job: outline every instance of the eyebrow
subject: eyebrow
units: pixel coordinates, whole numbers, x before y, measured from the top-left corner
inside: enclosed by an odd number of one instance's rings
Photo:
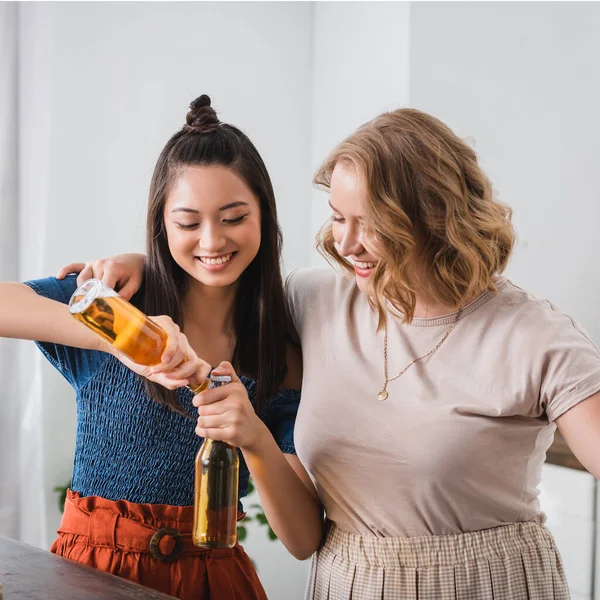
[[[249,206],[249,203],[244,201],[236,201],[225,205],[219,208],[219,212],[225,211],[234,208],[241,206]],[[177,207],[171,211],[173,212],[171,213],[182,212],[195,214],[199,214],[199,211],[195,209],[184,207]]]

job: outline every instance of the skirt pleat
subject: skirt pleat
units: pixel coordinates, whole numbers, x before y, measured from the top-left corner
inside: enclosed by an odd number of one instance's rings
[[[492,577],[490,564],[488,560],[482,560],[465,563],[455,566],[456,597],[461,600],[496,600],[492,586]]]
[[[412,568],[399,567],[394,569],[384,569],[384,586],[382,600],[417,600],[417,571]]]
[[[315,554],[311,561],[309,574],[306,591],[305,600],[312,600],[315,598],[316,580],[316,576],[318,565],[318,554]]]
[[[500,558],[490,561],[492,580],[493,596],[494,600],[533,600],[529,594],[526,575],[521,554]]]
[[[570,600],[561,559],[551,535],[545,527],[537,523],[519,523],[492,529],[455,535],[412,538],[386,538],[368,537],[342,531],[333,524],[330,529],[323,545],[313,558],[306,600]]]
[[[367,565],[356,565],[353,584],[351,600],[381,600],[384,588],[384,568]]]
[[[441,600],[457,600],[455,575],[453,566],[437,566],[419,570],[417,598],[420,600],[423,599],[435,598]]]
[[[330,585],[332,576],[334,572],[333,564],[336,559],[336,555],[331,552],[325,552],[321,554],[315,566],[315,579],[314,594],[311,598],[322,600],[330,600]]]
[[[551,560],[553,568],[552,569],[552,576],[554,595],[554,600],[570,600],[570,595],[564,571],[564,568],[560,554],[556,553],[550,553]]]
[[[350,563],[341,560],[340,563],[331,575],[329,590],[330,598],[339,598],[342,600],[351,600],[355,598],[353,588],[355,577],[356,566]]]
[[[569,598],[568,590],[565,585],[556,585],[556,579],[554,572],[556,569],[556,556],[544,548],[537,552],[532,552],[523,554],[523,562],[527,581],[529,596],[532,598],[549,598],[555,600],[564,600]],[[543,574],[540,578],[539,574]]]

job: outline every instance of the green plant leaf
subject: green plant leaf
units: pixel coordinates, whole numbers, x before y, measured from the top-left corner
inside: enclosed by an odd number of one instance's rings
[[[257,513],[255,516],[256,520],[262,525],[268,525],[268,522],[266,516],[263,514],[265,513]]]
[[[269,539],[273,541],[278,539],[277,536],[270,526],[268,529],[268,535]]]
[[[54,492],[59,494],[58,500],[58,504],[60,512],[64,512],[64,506],[68,489],[71,487],[71,480],[67,485],[63,486],[55,486],[53,489]]]
[[[238,542],[242,542],[246,539],[247,535],[247,530],[245,526],[238,526],[237,529]]]

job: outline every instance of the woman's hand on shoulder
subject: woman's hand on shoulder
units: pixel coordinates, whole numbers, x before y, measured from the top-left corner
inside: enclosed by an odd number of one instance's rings
[[[78,286],[90,278],[100,279],[109,287],[118,292],[120,296],[128,300],[137,292],[141,285],[146,258],[144,254],[129,253],[98,260],[93,260],[86,263],[71,263],[62,267],[57,274],[57,279],[62,279],[69,274],[78,274],[77,280]]]

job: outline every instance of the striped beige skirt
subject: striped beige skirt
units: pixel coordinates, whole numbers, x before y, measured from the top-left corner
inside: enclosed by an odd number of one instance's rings
[[[536,523],[519,523],[482,531],[455,535],[407,538],[389,538],[365,537],[343,531],[332,524],[323,545],[313,558],[306,600],[570,600],[561,559],[552,536],[544,526]]]

